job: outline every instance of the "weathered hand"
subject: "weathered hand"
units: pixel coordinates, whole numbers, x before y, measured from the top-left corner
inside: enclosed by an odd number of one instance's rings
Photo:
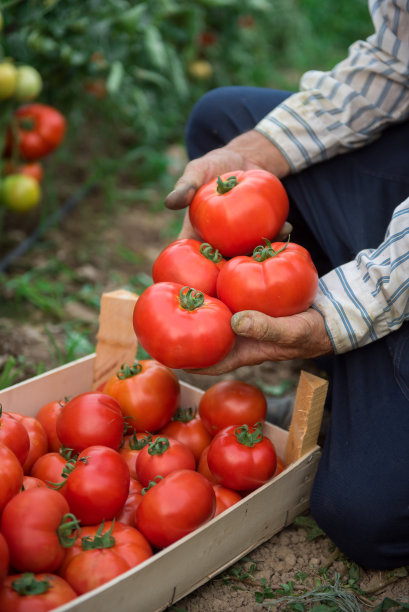
[[[311,308],[306,311],[292,316],[273,318],[257,311],[244,311],[236,313],[231,320],[232,327],[237,336],[234,347],[226,358],[214,366],[204,369],[195,370],[195,374],[218,375],[237,369],[242,366],[259,364],[268,361],[282,361],[296,359],[307,359],[334,352],[333,348],[325,326],[324,318],[317,310]]]

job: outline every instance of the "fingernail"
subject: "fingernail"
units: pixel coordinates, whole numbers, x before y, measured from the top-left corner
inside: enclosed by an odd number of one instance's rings
[[[238,314],[234,314],[232,318],[231,324],[234,331],[238,334],[244,334],[250,330],[251,326],[251,319],[247,316],[242,316]]]

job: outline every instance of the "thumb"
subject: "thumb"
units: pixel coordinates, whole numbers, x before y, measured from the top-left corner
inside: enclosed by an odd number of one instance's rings
[[[278,327],[275,323],[275,319],[257,311],[246,310],[248,311],[241,311],[234,314],[231,320],[231,325],[234,332],[238,335],[264,341],[278,341],[280,336],[280,332]]]
[[[166,207],[170,209],[175,210],[187,207],[191,202],[198,187],[187,177],[183,176],[176,184],[174,190],[167,195],[164,202]]]

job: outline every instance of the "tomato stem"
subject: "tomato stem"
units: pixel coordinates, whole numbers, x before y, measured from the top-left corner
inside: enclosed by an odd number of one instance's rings
[[[163,478],[163,476],[157,475],[154,480],[148,482],[150,483],[146,486],[146,487],[142,489],[141,494],[144,495],[145,495],[147,491],[157,484],[158,484],[158,480],[162,480]]]
[[[115,522],[115,518],[112,522],[111,526],[107,532],[103,533],[104,521],[100,525],[94,537],[90,536],[84,536],[81,541],[81,546],[82,550],[104,549],[114,547],[116,542],[112,534]]]
[[[132,450],[142,450],[146,445],[150,443],[152,439],[152,436],[149,432],[146,436],[142,437],[144,438],[138,439],[135,430],[129,440],[129,448]]]
[[[36,595],[42,594],[48,591],[50,587],[50,583],[47,579],[42,580],[36,579],[35,574],[31,572],[24,572],[22,576],[12,581],[12,586],[13,590],[21,596],[25,596]]]
[[[238,183],[237,179],[234,175],[229,177],[224,181],[223,182],[220,176],[217,177],[217,192],[220,194],[224,194],[228,192],[234,188]]]
[[[253,432],[250,431],[249,426],[245,424],[235,430],[235,434],[238,442],[246,446],[250,447],[254,447],[255,445],[263,440],[262,423],[258,422]]]
[[[161,455],[165,453],[165,452],[169,447],[169,441],[167,438],[163,437],[159,437],[149,443],[148,452],[151,455]]]
[[[179,407],[174,415],[172,420],[184,423],[188,423],[189,422],[196,418],[198,410],[195,408],[189,407],[185,408]]]
[[[127,364],[122,364],[120,369],[117,373],[117,378],[121,379],[119,380],[124,380],[132,377],[138,374],[142,371],[142,366],[136,359],[134,363],[131,367]]]
[[[284,251],[288,245],[290,241],[290,236],[289,234],[287,241],[281,248],[276,251],[272,246],[271,242],[267,238],[263,238],[265,245],[260,245],[255,248],[253,252],[253,257],[257,262],[262,262],[268,259],[276,256],[280,253]]]
[[[179,302],[181,307],[186,310],[191,311],[195,310],[201,307],[204,303],[204,294],[201,292],[193,288],[189,288],[188,286],[184,286],[180,291],[179,296]]]
[[[218,249],[214,249],[210,244],[206,243],[202,243],[200,247],[200,253],[206,257],[209,260],[215,263],[219,263],[223,257]]]
[[[58,537],[61,545],[65,548],[69,548],[73,546],[77,538],[80,528],[79,522],[75,516],[71,513],[66,513],[62,518],[62,520],[57,530]]]

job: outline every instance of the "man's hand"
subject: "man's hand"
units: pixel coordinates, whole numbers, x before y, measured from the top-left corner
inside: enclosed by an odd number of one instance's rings
[[[232,329],[238,335],[234,347],[226,358],[214,366],[204,369],[194,370],[195,373],[207,375],[219,375],[236,369],[242,366],[259,364],[268,361],[280,361],[312,358],[333,352],[333,348],[325,326],[324,318],[317,310],[311,308],[302,313],[286,317],[273,318],[257,311],[244,311],[234,314],[231,321]]]

